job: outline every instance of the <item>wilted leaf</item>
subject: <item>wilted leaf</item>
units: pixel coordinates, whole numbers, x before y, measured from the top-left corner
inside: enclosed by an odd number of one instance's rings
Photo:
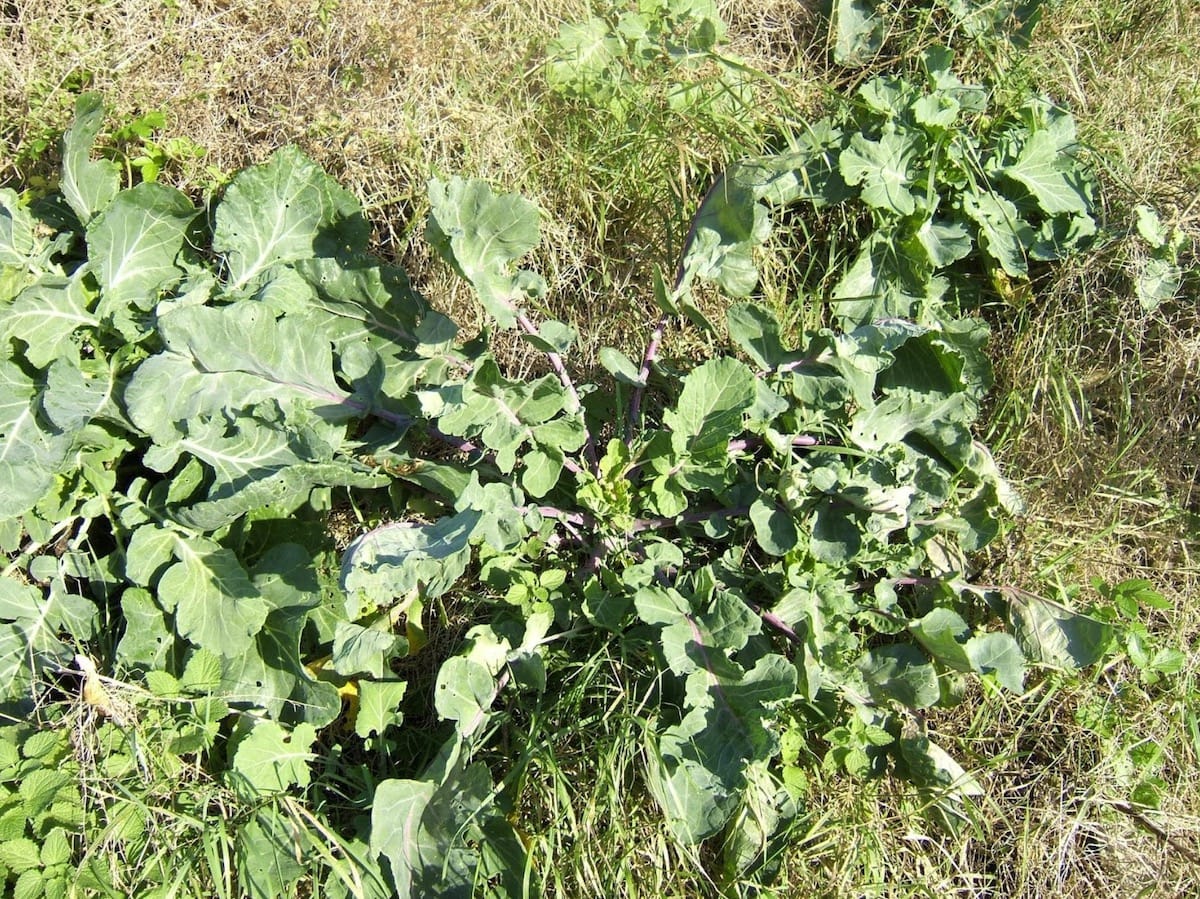
[[[940,696],[936,671],[919,649],[907,644],[893,644],[872,650],[863,657],[858,666],[873,697],[882,700],[893,700],[908,708],[926,708],[935,704]]]
[[[436,597],[449,590],[465,571],[470,557],[470,538],[482,515],[476,511],[465,511],[428,525],[419,525],[403,522],[386,525],[360,537],[348,547],[342,562],[342,586],[348,592],[362,591],[380,606],[420,588],[425,596]]]

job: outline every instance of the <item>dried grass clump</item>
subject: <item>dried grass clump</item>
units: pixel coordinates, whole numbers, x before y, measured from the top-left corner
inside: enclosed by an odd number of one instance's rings
[[[1106,0],[1070,0],[1048,15],[1028,56],[1050,61],[1039,64],[1048,80],[1039,84],[1075,113],[1086,141],[1092,144],[1113,169],[1112,173],[1134,196],[1168,205],[1195,229],[1200,227],[1200,71],[1195,41],[1200,32],[1200,7],[1189,0],[1151,0],[1135,3],[1119,3]]]
[[[476,147],[494,160],[502,156],[506,122],[472,122],[481,105],[464,84],[484,82],[523,48],[513,45],[505,57],[498,56],[506,18],[520,18],[521,29],[529,29],[527,9],[484,8],[458,0],[328,0],[304,5],[272,0],[179,0],[162,8],[129,0],[77,0],[47,5],[15,0],[10,24],[0,39],[0,89],[18,127],[30,122],[60,127],[69,119],[73,90],[83,87],[101,92],[118,124],[148,110],[165,109],[170,115],[165,137],[183,136],[208,149],[205,163],[227,173],[260,160],[282,144],[294,142],[358,191],[369,206],[392,201],[406,188],[402,175],[426,174],[431,166],[461,164],[465,147]],[[25,136],[18,132],[7,137],[10,153]],[[175,173],[186,182],[194,172]]]

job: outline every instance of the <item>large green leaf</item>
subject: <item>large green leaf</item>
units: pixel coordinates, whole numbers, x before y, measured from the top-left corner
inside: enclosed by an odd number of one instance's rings
[[[177,539],[174,551],[179,561],[164,572],[157,586],[161,604],[174,612],[179,634],[199,646],[231,658],[244,654],[252,647],[254,635],[263,627],[268,611],[267,604],[233,552],[206,539],[195,538],[188,540]]]
[[[295,882],[303,875],[305,868],[297,859],[305,849],[304,840],[299,840],[293,827],[273,806],[267,806],[257,812],[253,819],[238,830],[236,846],[239,884],[250,899],[278,899],[289,894]]]
[[[716,451],[724,452],[729,440],[742,430],[744,416],[756,399],[756,380],[750,369],[734,358],[719,358],[705,362],[691,371],[686,378],[675,408],[664,412],[663,421],[671,429],[673,446],[677,454],[708,455]]]
[[[78,329],[95,327],[100,323],[88,307],[88,300],[80,276],[69,279],[47,277],[23,291],[4,312],[3,321],[0,325],[0,340],[7,341],[15,337],[27,345],[23,356],[35,367],[44,368],[57,358],[74,354],[72,339]]]
[[[374,854],[384,856],[390,863],[398,896],[402,899],[413,896],[414,872],[424,881],[425,857],[432,865],[434,855],[441,851],[439,844],[421,827],[425,811],[438,789],[438,785],[432,781],[388,779],[377,784],[372,803],[371,847]]]
[[[900,132],[884,133],[877,142],[860,135],[854,135],[848,148],[841,154],[839,164],[842,175],[848,184],[861,186],[861,198],[872,207],[902,216],[912,214],[916,207],[916,200],[909,188],[912,178],[912,169],[917,152],[917,147],[911,135]]]
[[[958,614],[948,609],[936,608],[909,626],[912,634],[939,663],[958,671],[972,671],[974,666],[963,644],[970,633],[968,625]]]
[[[1025,671],[1025,657],[1019,644],[1011,635],[1003,633],[988,633],[975,636],[968,640],[965,649],[974,670],[980,674],[993,674],[997,681],[1008,689],[1019,694],[1023,690]]]
[[[782,556],[795,547],[798,541],[798,534],[794,518],[791,512],[775,502],[760,498],[750,506],[750,518],[754,526],[756,541],[763,550],[772,556]]]
[[[434,896],[450,899],[470,899],[478,883],[490,883],[496,895],[511,896],[525,895],[522,883],[527,863],[526,852],[516,833],[494,804],[493,786],[489,770],[481,762],[464,767],[457,758],[442,778],[419,780],[385,780],[376,787],[371,812],[371,851],[388,859],[399,899]]]
[[[761,657],[753,668],[738,678],[719,677],[703,670],[689,677],[688,692],[692,708],[679,724],[664,731],[651,751],[649,784],[677,838],[692,845],[720,831],[734,810],[750,762],[767,758],[775,751],[774,739],[762,725],[765,703],[789,698],[796,689],[796,668],[782,656],[769,655]]]
[[[907,644],[893,644],[871,650],[857,663],[872,697],[880,701],[893,700],[908,708],[926,708],[936,703],[940,696],[936,671],[919,649]]]
[[[474,286],[482,306],[503,327],[515,327],[517,304],[527,294],[539,295],[545,290],[544,282],[527,272],[511,272],[512,264],[532,250],[540,241],[539,214],[535,205],[515,194],[496,196],[484,181],[456,178],[446,182],[435,179],[428,186],[431,208],[425,236],[440,255]]]
[[[0,580],[0,674],[5,675],[0,691],[0,699],[24,698],[33,677],[49,664],[64,662],[72,654],[60,636],[83,641],[93,637],[98,619],[98,608],[84,597],[68,592],[60,580],[45,589],[3,576]]]
[[[1021,46],[1028,39],[1033,28],[1039,20],[1045,0],[940,0],[940,4],[950,11],[967,33],[974,37],[985,37],[1004,36]]]
[[[917,241],[927,254],[931,265],[942,268],[968,256],[973,248],[973,243],[965,225],[959,221],[947,221],[930,216],[921,225],[915,234]]]
[[[783,348],[779,323],[774,315],[757,304],[749,303],[739,303],[731,307],[727,314],[727,323],[730,336],[750,357],[761,370],[771,370],[791,359],[796,354],[789,354]]]
[[[46,372],[44,389],[41,396],[42,409],[51,425],[63,432],[77,432],[94,419],[101,418],[127,425],[117,403],[117,395],[121,385],[119,373],[111,360],[99,359],[78,360],[68,356],[52,361]]]
[[[314,758],[311,748],[316,739],[316,730],[307,723],[298,724],[290,733],[273,721],[262,720],[253,725],[248,734],[238,742],[230,768],[234,783],[247,785],[257,793],[285,792],[295,786],[306,787],[310,779],[309,762]]]
[[[341,713],[341,700],[336,687],[330,683],[313,679],[306,670],[299,653],[299,642],[308,617],[293,607],[270,612],[248,651],[232,659],[224,659],[221,695],[229,701],[243,707],[264,709],[273,717],[289,721],[304,721],[318,728],[326,726]]]
[[[35,234],[35,220],[27,206],[22,203],[17,193],[9,188],[0,188],[0,266],[11,266],[15,268],[26,268],[31,262],[37,251],[39,242]],[[0,293],[0,302],[5,299],[4,294]]]
[[[371,257],[321,257],[296,261],[293,267],[318,294],[305,307],[315,319],[328,318],[320,323],[319,332],[328,334],[339,350],[356,342],[367,342],[380,353],[395,352],[418,343],[442,343],[453,339],[457,328],[448,319],[430,311],[425,301],[413,288],[402,269],[382,264]]]
[[[290,146],[278,150],[266,164],[243,170],[230,184],[216,210],[212,249],[225,255],[232,287],[239,289],[277,263],[362,251],[370,232],[357,200],[296,147]]]
[[[540,442],[538,425],[546,425],[572,402],[558,378],[550,374],[529,382],[503,378],[495,361],[485,356],[476,366],[470,377],[462,386],[459,401],[448,404],[437,424],[444,433],[472,438],[479,437],[487,448],[496,451],[496,464],[507,474],[518,462],[518,451],[525,442]],[[586,431],[578,427],[578,440],[572,440],[558,428],[550,448],[558,452],[578,448],[586,437]],[[568,419],[557,419],[565,423]]]
[[[359,706],[355,724],[355,732],[365,739],[375,734],[382,735],[389,726],[400,724],[403,717],[397,709],[407,690],[407,683],[402,681],[363,681],[359,682]]]
[[[63,164],[61,186],[63,195],[80,222],[86,226],[99,213],[108,207],[119,191],[120,166],[110,160],[92,160],[91,155],[93,144],[103,124],[104,110],[98,94],[85,94],[77,97],[74,121],[63,137]]]
[[[311,409],[326,420],[341,421],[363,411],[348,404],[350,394],[338,384],[333,368],[331,346],[304,316],[286,316],[277,319],[267,307],[249,300],[220,308],[189,307],[172,310],[158,321],[165,351],[142,364],[133,377],[125,397],[134,424],[155,436],[174,430],[174,423],[230,410],[243,409],[266,400],[293,401]],[[160,390],[163,383],[172,383],[172,391]]]
[[[18,366],[8,359],[0,359],[0,493],[6,498],[0,513],[0,520],[19,516],[33,506],[51,487],[55,473],[63,463],[70,446],[70,439],[67,435],[57,434],[44,427],[37,413],[34,399],[38,385]]]
[[[398,639],[395,634],[374,628],[369,628],[347,621],[339,621],[336,626],[331,656],[334,670],[347,677],[362,674],[381,679],[387,670],[387,664]]]
[[[1079,184],[1071,177],[1071,159],[1061,156],[1057,140],[1049,131],[1037,131],[1025,142],[1015,163],[1000,170],[1002,174],[1025,186],[1048,216],[1066,213],[1086,214],[1091,210]]]
[[[1085,667],[1098,661],[1108,649],[1113,635],[1112,626],[1089,616],[1078,613],[1058,603],[1025,592],[1005,591],[1004,598],[1007,602],[1006,614],[1013,634],[1027,655],[1033,660],[1044,664],[1071,669]]]
[[[736,296],[747,296],[754,290],[759,278],[754,256],[755,249],[764,243],[770,235],[771,223],[766,207],[757,201],[753,191],[741,185],[732,177],[722,175],[710,189],[695,217],[681,265],[680,289],[686,289],[695,277],[716,282],[730,294]]]
[[[1033,242],[1035,236],[1031,227],[1020,215],[1015,205],[1009,199],[994,193],[977,193],[964,196],[962,202],[964,211],[978,226],[982,246],[1001,266],[1010,277],[1024,277],[1028,272],[1026,250]]]
[[[120,602],[125,628],[116,652],[118,660],[129,669],[156,670],[169,670],[175,642],[174,628],[168,626],[162,611],[148,591],[137,588],[129,588],[122,593]]]
[[[960,616],[948,609],[935,608],[909,627],[911,631],[925,649],[940,663],[957,671],[993,674],[999,683],[1014,692],[1020,693],[1023,687],[1025,672],[1025,657],[1018,643],[1012,636],[1002,633],[989,633],[971,636],[969,628]]]
[[[187,230],[198,214],[187,196],[172,188],[153,182],[146,182],[117,195],[105,211],[90,223],[87,230],[89,255],[102,290],[101,310],[133,303],[144,310],[150,308],[160,289],[171,285],[182,277],[183,271],[174,263],[185,243]]]
[[[345,420],[366,413],[366,404],[356,400],[337,382],[330,343],[313,332],[312,321],[300,315],[277,318],[262,304],[246,301],[219,308],[191,307],[177,309],[161,318],[159,327],[167,349],[140,365],[123,394],[133,424],[150,434],[157,445],[144,457],[148,466],[164,472],[173,469],[182,453],[206,462],[215,475],[202,502],[179,518],[194,527],[215,528],[254,508],[275,504],[287,512],[305,499],[313,484],[372,486],[379,478],[333,457],[345,439]],[[162,383],[172,383],[171,391],[161,390]]]
[[[482,724],[495,696],[496,691],[494,679],[489,669],[480,663],[464,657],[456,656],[443,663],[438,675],[434,696],[436,709],[443,718],[454,721],[459,732],[465,737],[471,735]]]
[[[606,103],[611,97],[622,72],[620,60],[625,53],[621,40],[602,19],[592,17],[583,22],[563,25],[560,29],[558,37],[547,45],[546,79],[552,89],[567,96],[585,98],[597,103]]]

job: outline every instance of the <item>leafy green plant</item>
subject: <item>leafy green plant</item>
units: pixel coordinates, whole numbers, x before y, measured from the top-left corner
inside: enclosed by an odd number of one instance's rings
[[[625,121],[646,104],[646,93],[654,83],[666,83],[668,109],[679,110],[696,105],[700,98],[715,98],[719,108],[733,109],[745,101],[744,72],[736,59],[719,54],[715,49],[726,32],[713,0],[641,0],[634,9],[614,6],[601,16],[593,16],[581,23],[563,25],[557,38],[547,46],[546,77],[551,89],[564,96],[590,103]],[[716,66],[717,74],[704,70]]]
[[[963,676],[1021,692],[1029,658],[1062,666],[1091,661],[1106,626],[1022,593],[970,583],[969,555],[992,541],[1018,502],[971,430],[989,382],[983,322],[874,318],[844,329],[811,331],[793,346],[769,311],[745,302],[728,309],[729,350],[702,362],[659,358],[659,347],[713,251],[705,206],[674,284],[656,284],[662,312],[639,362],[610,347],[600,355],[608,374],[586,381],[568,365],[576,334],[566,322],[534,319],[547,284],[517,263],[539,243],[539,213],[528,201],[461,178],[431,182],[427,240],[472,288],[491,325],[470,341],[414,291],[401,271],[367,254],[368,228],[356,200],[292,147],[237,175],[211,210],[199,210],[181,192],[150,182],[122,191],[115,163],[90,158],[103,108],[86,96],[65,139],[62,194],[33,204],[0,192],[0,262],[3,274],[0,540],[11,560],[0,583],[0,664],[9,711],[26,715],[40,684],[83,650],[144,683],[170,723],[172,754],[193,760],[253,809],[236,835],[240,886],[252,895],[284,895],[308,863],[372,896],[391,885],[400,895],[518,895],[534,882],[533,863],[512,821],[521,762],[502,755],[506,704],[553,689],[561,659],[609,643],[650,665],[645,782],[680,842],[726,837],[728,878],[741,876],[797,807],[780,777],[781,733],[812,740],[834,764],[861,774],[895,771],[953,804],[971,794],[969,775],[924,733],[920,709],[954,703]],[[514,331],[544,359],[543,373],[517,379],[503,371],[491,344],[495,329]],[[345,502],[369,520],[339,555],[328,525]]]
[[[73,762],[66,733],[48,732],[36,733],[27,728],[0,728],[0,884],[7,884],[15,897],[65,895],[68,881],[74,879],[73,859],[75,855],[71,837],[84,819],[85,813],[78,782],[78,767]]]
[[[815,209],[850,204],[871,222],[844,271],[832,270],[837,279],[829,295],[836,318],[848,325],[894,316],[932,323],[977,307],[985,295],[980,275],[1005,299],[1016,302],[1028,293],[1026,283],[1035,264],[1057,260],[1086,246],[1096,231],[1091,178],[1078,157],[1074,121],[1070,115],[1041,98],[1030,99],[1011,116],[989,117],[987,88],[963,83],[951,70],[952,54],[938,47],[924,53],[924,84],[895,77],[878,77],[861,86],[849,111],[804,127],[787,152],[743,161],[731,167],[711,190],[695,221],[696,234],[685,260],[686,277],[713,280],[733,296],[751,295],[759,280],[754,251],[771,236],[772,211],[809,202]]]
[[[123,148],[122,155],[131,175],[136,169],[142,181],[152,182],[157,180],[164,169],[173,164],[183,164],[204,158],[207,150],[184,137],[174,137],[163,140],[156,135],[166,124],[166,114],[160,110],[154,110],[132,119],[114,131],[112,137],[117,146]],[[210,170],[208,174],[211,178],[218,173]]]
[[[1153,312],[1163,303],[1174,299],[1182,286],[1184,271],[1181,265],[1181,257],[1190,242],[1180,228],[1169,228],[1161,222],[1159,215],[1150,206],[1140,205],[1134,209],[1136,217],[1136,230],[1149,249],[1149,257],[1140,261],[1134,280],[1135,295],[1144,311]]]
[[[1170,609],[1172,604],[1152,587],[1151,583],[1143,579],[1130,579],[1113,585],[1097,579],[1092,585],[1104,600],[1093,613],[1096,617],[1114,623],[1114,643],[1138,670],[1144,684],[1151,685],[1160,682],[1163,677],[1179,673],[1187,659],[1180,650],[1157,645],[1157,641],[1143,620],[1146,613],[1155,610],[1160,611]]]
[[[904,30],[898,21],[903,14],[936,15],[947,18],[950,28],[986,45],[1006,38],[1021,46],[1026,42],[1041,16],[1045,0],[935,0],[931,3],[901,4],[899,8],[866,0],[834,0],[830,5],[830,39],[834,61],[841,65],[855,67],[867,66],[881,53],[890,30]]]

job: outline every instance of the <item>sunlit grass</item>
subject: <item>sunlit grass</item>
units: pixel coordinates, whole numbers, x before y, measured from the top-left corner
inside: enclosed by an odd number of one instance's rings
[[[140,4],[110,4],[88,17],[79,4],[20,4],[21,52],[0,53],[0,89],[13,118],[0,136],[0,180],[9,182],[38,168],[36,155],[21,155],[65,126],[78,83],[103,90],[118,119],[169,106],[168,135],[187,136],[209,152],[168,171],[169,178],[191,189],[288,141],[299,142],[370,206],[381,249],[404,262],[423,291],[469,326],[471,305],[418,242],[428,175],[475,174],[531,196],[543,210],[545,242],[535,261],[553,284],[549,308],[584,334],[576,364],[586,367],[605,343],[636,353],[655,312],[646,284],[653,266],[670,268],[695,207],[715,172],[819,111],[827,88],[811,79],[828,70],[817,17],[765,0],[731,11],[734,46],[772,74],[758,83],[761,104],[734,112],[701,106],[678,115],[661,107],[662,82],[646,85],[646,113],[632,125],[546,93],[539,52],[560,21],[582,15],[582,4],[434,4],[413,14],[409,4],[332,3],[327,20],[251,2],[218,13],[182,2],[158,19]],[[1195,239],[1200,230],[1200,12],[1185,0],[1067,0],[1049,13],[1030,50],[1001,58],[963,47],[966,65],[1001,76],[1000,97],[1036,86],[1073,111],[1102,180],[1107,236],[1098,252],[1040,277],[1026,307],[992,312],[998,382],[985,436],[1030,509],[986,559],[986,577],[1080,604],[1098,600],[1091,579],[1148,578],[1173,606],[1147,619],[1156,641],[1187,651],[1200,634],[1200,506],[1195,467],[1200,454],[1200,297],[1193,272],[1176,300],[1149,314],[1139,308],[1129,281],[1140,251],[1131,230],[1133,205],[1148,202]],[[860,782],[814,769],[773,890],[782,896],[1009,896],[1186,895],[1200,876],[1200,661],[1192,652],[1181,674],[1151,685],[1122,657],[1079,677],[1041,671],[1021,699],[977,691],[930,722],[939,739],[987,791],[957,832],[931,824],[927,799],[897,782]],[[719,884],[718,844],[689,849],[672,841],[643,782],[651,679],[608,646],[557,672],[554,691],[510,711],[503,723],[515,768],[508,790],[538,878],[549,895],[680,897],[751,893],[750,884]],[[250,813],[235,796],[195,771],[171,781],[161,771],[135,783],[91,778],[97,801],[138,809],[153,836],[141,855],[112,858],[141,871],[171,870],[178,895],[236,895],[233,827]],[[793,333],[820,322],[819,307],[795,289],[845,256],[842,229],[795,222],[779,242],[825,252],[765,259],[762,294]],[[1129,793],[1147,775],[1164,782],[1159,809],[1132,805]],[[943,36],[926,26],[890,39],[910,52]],[[674,352],[702,354],[706,340],[686,329],[674,338]],[[352,783],[330,812],[350,819]],[[0,39],[16,48],[16,27],[6,23]],[[94,851],[104,851],[108,825],[100,825]]]

